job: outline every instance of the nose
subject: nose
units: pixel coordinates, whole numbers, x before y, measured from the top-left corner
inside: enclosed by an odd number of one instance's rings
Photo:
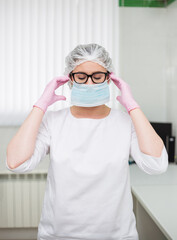
[[[89,77],[86,83],[87,84],[89,85],[94,84],[91,78],[92,77]]]

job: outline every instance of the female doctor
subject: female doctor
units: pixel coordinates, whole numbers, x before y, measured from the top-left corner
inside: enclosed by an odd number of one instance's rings
[[[74,239],[79,240],[120,240],[124,239],[139,240],[136,226],[136,221],[133,211],[133,204],[131,192],[128,161],[130,154],[141,170],[148,174],[160,174],[166,171],[168,164],[168,156],[162,140],[157,134],[133,97],[129,85],[121,79],[115,76],[112,63],[108,53],[103,47],[97,44],[83,44],[77,46],[66,58],[66,66],[64,76],[57,77],[48,83],[42,95],[36,103],[28,116],[8,145],[7,150],[6,165],[9,170],[16,172],[27,172],[33,170],[46,154],[50,154],[50,161],[42,211],[38,231],[38,240],[69,240]],[[71,106],[57,111],[47,111],[48,106],[58,101],[67,99],[63,96],[57,96],[54,90],[68,82],[71,88]],[[109,84],[111,80],[120,89],[121,93],[116,99],[125,107],[125,111],[109,108],[104,104],[110,100]]]

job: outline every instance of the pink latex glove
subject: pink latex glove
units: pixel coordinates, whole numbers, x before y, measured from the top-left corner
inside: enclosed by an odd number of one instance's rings
[[[66,97],[61,95],[57,95],[55,94],[55,90],[62,85],[69,81],[69,77],[67,76],[59,76],[61,77],[56,77],[47,84],[44,91],[42,95],[39,99],[33,106],[33,107],[37,107],[44,111],[44,114],[49,106],[55,102],[59,100],[66,100]]]
[[[134,99],[132,95],[130,87],[126,82],[119,78],[118,79],[112,71],[111,74],[109,76],[116,86],[120,89],[121,93],[121,96],[117,96],[116,99],[125,107],[128,112],[129,114],[130,112],[130,111],[136,108],[140,108],[140,107]]]

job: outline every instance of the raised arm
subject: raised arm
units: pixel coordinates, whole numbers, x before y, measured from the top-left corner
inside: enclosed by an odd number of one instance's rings
[[[137,108],[130,111],[130,116],[132,120],[137,136],[140,149],[143,153],[156,157],[160,157],[163,149],[164,144],[162,140],[159,136],[155,131],[150,123],[140,108]]]
[[[38,132],[39,127],[41,123],[44,113],[40,108],[34,107],[31,111],[30,113],[13,138],[12,138],[7,147],[7,161],[8,165],[11,169],[15,168],[20,165],[32,156],[35,146],[35,142]]]
[[[66,100],[66,97],[58,95],[55,94],[55,90],[60,86],[64,84],[70,80],[67,76],[60,76],[62,77],[57,77],[50,81],[47,85],[42,95],[37,102],[33,106],[33,108],[28,116],[15,135],[9,143],[7,147],[7,153],[6,151],[7,159],[7,163],[9,167],[9,168],[13,169],[17,167],[29,159],[33,154],[35,147],[36,139],[40,125],[42,121],[44,115],[49,105],[50,105],[59,100]]]
[[[144,153],[155,157],[160,157],[164,146],[163,142],[159,135],[157,134],[148,120],[140,108],[140,107],[134,99],[131,93],[131,90],[129,86],[126,82],[121,79],[116,77],[113,72],[112,74],[111,72],[110,76],[115,85],[119,88],[121,92],[121,96],[117,96],[117,100],[125,107],[131,118],[136,132],[137,137],[140,150]]]

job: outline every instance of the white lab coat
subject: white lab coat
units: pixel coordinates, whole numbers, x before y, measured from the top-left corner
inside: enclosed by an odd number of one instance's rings
[[[28,172],[35,168],[46,154],[50,153],[50,161],[44,198],[42,212],[38,229],[38,240],[68,240],[72,239],[93,240],[119,240],[121,239],[138,240],[138,235],[136,227],[136,220],[133,211],[133,204],[131,192],[128,160],[130,154],[141,170],[148,174],[159,174],[165,172],[168,166],[168,155],[164,146],[161,157],[153,157],[145,154],[140,151],[135,131],[129,114],[120,110],[112,109],[107,117],[100,119],[77,118],[72,115],[69,107],[56,111],[46,111],[39,129],[34,152],[30,159],[11,171],[18,172]],[[6,164],[7,168],[11,170]]]

